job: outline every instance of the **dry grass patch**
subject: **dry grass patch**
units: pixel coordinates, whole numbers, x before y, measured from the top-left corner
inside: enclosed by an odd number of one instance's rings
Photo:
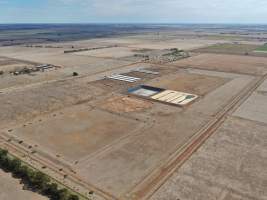
[[[201,96],[206,94],[224,84],[229,80],[227,79],[216,77],[203,75],[193,74],[179,73],[175,73],[177,74],[167,75],[153,80],[148,83],[148,85],[155,87],[184,92],[189,93],[196,94]]]
[[[175,62],[171,64],[176,66],[183,67],[187,67],[203,69],[218,71],[228,72],[239,73],[255,75],[261,75],[267,72],[267,58],[261,57],[244,56],[234,55],[230,55],[208,54],[199,54],[201,55],[194,56],[187,59],[180,60],[176,62]]]
[[[125,96],[114,96],[116,97],[112,97],[105,101],[100,103],[102,104],[99,106],[103,109],[113,112],[118,113],[122,113],[137,112],[142,111],[146,109],[148,109],[152,107],[152,102],[146,101],[139,99],[134,98]]]

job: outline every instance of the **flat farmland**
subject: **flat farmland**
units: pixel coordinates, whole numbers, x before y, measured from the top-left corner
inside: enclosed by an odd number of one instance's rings
[[[267,58],[258,57],[246,56],[229,55],[207,54],[201,54],[195,56],[172,63],[170,64],[172,65],[182,67],[187,67],[203,69],[219,71],[245,74],[258,75],[262,75],[267,72]]]
[[[207,46],[211,45],[216,43],[218,41],[212,40],[197,40],[191,39],[193,40],[179,39],[174,39],[176,40],[157,41],[153,41],[149,42],[145,41],[141,43],[134,44],[130,44],[129,47],[137,48],[156,49],[161,49],[161,50],[165,49],[176,48],[184,50],[190,50]]]
[[[94,57],[80,56],[72,54],[64,54],[62,49],[51,49],[39,48],[38,47],[36,51],[35,48],[19,47],[14,47],[10,48],[0,48],[0,52],[3,51],[2,55],[10,56],[1,58],[0,63],[0,71],[4,71],[4,75],[1,75],[0,84],[0,90],[4,89],[20,87],[21,88],[25,86],[49,82],[50,81],[62,80],[67,79],[72,77],[73,72],[77,72],[80,76],[91,75],[123,67],[134,63],[131,61],[120,60],[114,59],[105,59]],[[15,76],[9,73],[10,71],[24,68],[25,67],[30,68],[42,64],[51,64],[59,67],[43,72],[35,72],[30,74],[26,74]]]
[[[99,103],[100,108],[103,109],[107,110],[111,112],[118,113],[126,113],[137,112],[141,112],[148,109],[152,108],[152,103],[149,101],[147,101],[139,99],[132,98],[125,96],[113,96],[107,99],[106,99]]]
[[[267,164],[266,159],[267,151],[266,146],[267,138],[266,125],[239,118],[229,117],[223,125],[215,133],[182,167],[175,171],[168,181],[149,199],[154,200],[175,200],[173,199],[196,200],[201,199],[209,200],[220,199],[224,200],[235,199],[253,199],[262,200],[266,199],[266,181],[267,175],[266,170]]]
[[[88,76],[106,72],[126,67],[131,66],[131,62],[123,60],[116,60],[110,59],[106,60],[102,60],[99,58],[92,58],[87,61],[84,61],[84,63],[80,63],[76,65],[75,63],[68,62],[69,58],[71,61],[71,57],[66,59],[64,58],[59,62],[52,62],[59,64],[64,64],[64,67],[55,68],[48,71],[31,73],[32,74],[26,74],[15,76],[7,71],[5,71],[5,75],[2,76],[0,80],[1,85],[0,86],[0,90],[12,88],[21,88],[25,86],[39,84],[44,83],[44,84],[49,82],[68,79],[72,78],[73,72],[77,72],[81,76]],[[17,67],[14,69],[18,69]],[[26,66],[29,67],[29,65]]]
[[[173,73],[175,74],[163,76],[159,78],[154,79],[146,84],[150,86],[162,88],[172,90],[184,92],[194,94],[201,96],[203,96],[208,93],[224,84],[230,80],[213,76],[202,75],[191,73]]]
[[[1,57],[0,55],[0,71],[8,72],[14,70],[14,69],[18,69],[22,68],[26,66],[31,67],[33,66],[33,63],[25,61],[18,60],[6,57]]]
[[[253,53],[255,48],[263,43],[257,39],[261,35],[243,36],[236,34],[216,33],[217,29],[205,34],[200,29],[192,31],[169,31],[123,35],[75,41],[34,44],[25,44],[7,47],[0,47],[0,69],[6,72],[0,76],[0,145],[35,168],[42,171],[73,190],[93,200],[177,200],[252,199],[265,200],[265,173],[266,103],[266,88],[267,58],[242,55],[248,51]],[[197,100],[183,107],[167,104],[131,94],[131,89],[145,85],[199,95]],[[15,76],[7,71],[25,65],[30,67],[41,64],[51,64],[59,67],[52,70]],[[139,78],[136,82],[112,79],[110,75],[121,75]],[[12,193],[12,190],[19,190],[21,186],[13,184],[0,188],[0,193]],[[180,58],[172,48],[184,49],[192,57]],[[13,193],[10,198],[16,199],[19,194]],[[71,53],[63,52],[67,50],[76,50]],[[32,196],[24,196],[30,200]]]
[[[132,132],[138,128],[138,123],[134,120],[125,118],[111,114],[110,113],[92,109],[91,111],[90,106],[76,106],[71,109],[61,110],[60,114],[44,117],[32,122],[28,125],[14,130],[12,134],[17,135],[18,137],[22,136],[29,145],[38,144],[43,151],[48,152],[53,155],[59,155],[72,164],[76,161],[80,160],[82,157],[87,156],[109,144],[123,136]]]
[[[211,53],[226,54],[230,54],[245,55],[249,55],[253,53],[253,51],[260,47],[258,46],[260,45],[250,44],[232,44],[227,43],[223,44],[217,44],[207,47],[194,50],[194,52],[207,53]]]
[[[77,67],[82,67],[86,69],[94,69],[96,73],[98,70],[102,70],[112,69],[112,67],[116,67],[120,63],[123,65],[129,64],[132,62],[114,60],[110,59],[105,59],[93,57],[82,56],[71,54],[64,54],[63,50],[61,49],[39,49],[35,50],[34,48],[20,47],[14,47],[10,48],[0,48],[0,55],[4,55],[11,58],[20,59],[46,64],[52,64],[57,66],[68,67],[76,68]]]
[[[239,107],[234,114],[234,116],[240,117],[246,119],[248,119],[254,121],[261,122],[267,124],[267,81],[265,81],[244,103],[244,104]]]
[[[65,106],[69,106],[77,104],[80,102],[87,102],[101,94],[103,95],[103,90],[96,88],[81,80],[67,80],[54,83],[50,83],[39,85],[32,87],[22,89],[18,89],[14,91],[7,91],[3,93],[0,93],[1,108],[0,119],[0,127],[5,127],[9,123],[19,123],[19,121],[24,121],[40,115],[64,108]]]
[[[257,51],[261,52],[265,52],[266,54],[267,50],[267,44],[265,44],[263,45],[258,47],[255,51],[257,52]]]
[[[76,53],[75,54],[75,55],[92,56],[106,58],[119,58],[133,56],[135,53],[132,49],[124,47],[114,47],[110,48],[98,49],[96,50],[84,51]]]
[[[83,182],[93,186],[98,191],[103,191],[116,199],[126,199],[134,196],[150,185],[149,180],[156,178],[161,168],[169,163],[170,155],[176,154],[204,126],[212,120],[215,114],[221,110],[254,79],[249,76],[228,74],[232,78],[227,78],[228,73],[217,72],[210,76],[210,72],[200,70],[196,73],[177,68],[176,74],[171,71],[158,77],[147,75],[143,73],[143,77],[138,84],[147,84],[151,81],[159,84],[158,86],[174,87],[176,89],[196,92],[203,95],[199,100],[185,109],[145,100],[129,96],[121,96],[121,92],[125,93],[129,87],[124,82],[105,79],[94,82],[86,82],[87,78],[49,83],[45,86],[14,92],[3,96],[1,117],[4,121],[15,122],[20,126],[3,124],[5,137],[11,136],[13,142],[23,141],[22,146],[33,146],[37,154],[62,167],[67,171],[70,167]],[[121,90],[104,90],[103,85],[111,83]],[[159,66],[145,65],[150,66],[159,69]],[[17,112],[12,114],[11,109]],[[199,89],[193,91],[194,87]]]

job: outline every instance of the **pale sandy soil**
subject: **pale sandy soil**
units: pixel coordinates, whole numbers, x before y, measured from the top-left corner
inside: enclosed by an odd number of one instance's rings
[[[146,42],[134,44],[129,45],[129,47],[139,48],[156,49],[165,49],[176,48],[184,50],[190,50],[198,48],[203,47],[210,45],[215,44],[220,41],[202,40],[192,40],[174,39],[176,40],[162,41],[150,42]]]
[[[122,47],[114,47],[110,48],[100,49],[95,50],[85,51],[75,53],[75,55],[92,56],[107,58],[120,58],[129,56],[133,56],[135,53],[130,48]]]

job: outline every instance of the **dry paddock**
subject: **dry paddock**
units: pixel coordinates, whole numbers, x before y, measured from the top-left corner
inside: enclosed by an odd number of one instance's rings
[[[99,110],[93,109],[89,106],[82,105],[84,106],[75,106],[70,109],[66,109],[56,114],[46,116],[33,121],[29,124],[25,124],[11,133],[19,136],[23,134],[24,142],[31,144],[37,144],[47,152],[49,152],[52,156],[59,155],[67,161],[68,161],[72,164],[84,157],[89,155],[110,144],[115,140],[121,137],[125,134],[125,130],[127,130],[129,134],[142,126],[142,122],[140,125],[136,120],[126,118]]]
[[[113,48],[96,49],[97,50],[84,51],[75,53],[75,55],[90,56],[100,57],[105,58],[120,58],[125,57],[134,56],[135,52],[131,50],[135,50],[126,47],[111,47]]]
[[[240,199],[249,200],[253,199],[266,200],[266,158],[265,154],[266,140],[266,120],[266,111],[265,106],[266,82],[234,113],[235,117],[231,116],[206,144],[180,171],[176,171],[166,183],[156,193],[154,186],[164,180],[167,176],[161,173],[167,168],[174,170],[177,163],[172,163],[185,145],[204,127],[218,118],[219,114],[256,80],[255,75],[259,76],[267,72],[267,58],[260,58],[245,56],[203,54],[164,65],[140,64],[132,65],[133,61],[128,61],[121,59],[132,54],[131,49],[167,49],[171,48],[190,49],[204,47],[218,42],[218,40],[186,39],[178,38],[174,35],[148,35],[133,37],[111,38],[62,43],[62,48],[30,48],[18,46],[0,48],[0,55],[12,58],[63,66],[56,73],[51,72],[30,78],[24,76],[11,81],[2,79],[0,95],[0,121],[1,133],[12,138],[7,144],[22,148],[34,157],[44,159],[47,174],[52,165],[58,168],[51,174],[59,176],[61,171],[77,178],[89,186],[86,190],[103,191],[116,199],[138,199],[137,194],[148,194],[151,185],[154,194],[151,199],[164,200],[207,200],[220,199],[225,200]],[[189,106],[181,108],[127,95],[127,89],[142,84],[150,85],[158,87],[201,95],[199,99]],[[143,79],[133,84],[108,79],[98,80],[115,72],[142,78]],[[84,55],[64,54],[64,50],[69,49],[72,45],[76,48],[86,48],[116,45],[120,47],[77,53]],[[160,76],[128,71],[144,66],[158,72]],[[1,189],[8,193],[13,190],[20,192],[19,187],[13,184]],[[73,71],[78,72],[82,77],[69,78]],[[262,106],[255,106],[252,102],[259,102]]]
[[[87,68],[95,70],[94,72],[99,72],[98,70],[104,70],[111,69],[119,65],[124,65],[131,64],[131,62],[114,60],[112,59],[103,59],[101,58],[84,56],[72,54],[64,54],[64,50],[60,49],[39,49],[23,47],[2,47],[0,50],[0,55],[12,58],[19,59],[27,60],[40,63],[46,63],[64,67],[73,67],[71,68],[80,67]]]
[[[177,169],[167,181],[151,196],[150,200],[170,200],[181,199],[185,200],[200,199],[211,200],[215,199],[228,200],[244,199],[245,200],[265,200],[267,196],[266,187],[267,189],[267,164],[266,160],[267,156],[267,119],[266,100],[267,82],[266,79],[233,114],[232,116],[228,116],[226,120],[221,126],[206,142],[181,168]]]
[[[266,182],[267,178],[267,147],[267,137],[266,125],[248,120],[232,117],[230,117],[214,135],[194,154],[182,167],[175,171],[171,177],[165,183],[156,193],[152,195],[151,200],[174,200],[178,199],[185,200],[212,200],[216,199],[227,200],[265,200],[267,196],[267,186]]]
[[[205,54],[204,54],[200,54],[200,55],[193,56],[187,59],[184,59],[170,64],[172,65],[180,67],[187,67],[203,69],[219,71],[245,74],[256,75],[262,75],[267,72],[267,58],[259,57],[246,56],[230,55]]]
[[[166,89],[184,92],[194,94],[201,96],[203,96],[208,93],[224,84],[230,80],[226,78],[224,78],[212,76],[189,73],[176,72],[171,75],[166,75],[159,78],[154,79],[148,82],[147,85],[155,87],[158,87]]]
[[[59,157],[72,168],[82,180],[120,199],[126,199],[130,196],[134,196],[133,191],[141,190],[147,178],[160,166],[164,167],[170,156],[183,146],[187,142],[205,125],[237,95],[252,81],[254,77],[223,73],[215,73],[211,78],[210,71],[201,70],[196,73],[192,71],[177,72],[177,76],[184,80],[183,84],[180,89],[188,90],[201,82],[204,88],[198,90],[205,95],[192,105],[184,109],[159,103],[150,103],[145,100],[116,94],[110,95],[111,91],[104,93],[102,89],[96,85],[86,84],[76,92],[76,86],[81,83],[77,81],[70,89],[66,82],[56,87],[48,84],[46,89],[42,87],[43,92],[50,91],[49,98],[42,100],[50,104],[39,103],[47,106],[42,110],[55,106],[52,99],[56,98],[65,103],[59,107],[61,109],[50,114],[41,116],[15,127],[7,127],[6,132],[25,144],[36,146],[37,152],[43,152],[53,158]],[[32,112],[39,107],[32,107],[28,101],[24,101],[16,106],[21,115],[28,110]],[[78,95],[84,103],[68,108],[63,107],[75,104]],[[120,102],[129,108],[124,109],[112,101]],[[158,87],[166,87],[163,81]],[[30,93],[24,97],[29,99],[32,94]],[[84,102],[82,100],[85,96],[89,99]],[[21,107],[24,103],[29,103],[26,107]],[[232,78],[221,78],[227,75]],[[6,104],[6,108],[14,108]],[[57,94],[65,88],[63,93]],[[36,95],[35,99],[42,98]],[[202,78],[207,75],[207,80]],[[70,95],[67,99],[65,94]],[[79,96],[84,93],[84,97]],[[136,102],[136,106],[131,105]],[[17,113],[13,117],[18,117]],[[9,129],[14,129],[9,133]]]

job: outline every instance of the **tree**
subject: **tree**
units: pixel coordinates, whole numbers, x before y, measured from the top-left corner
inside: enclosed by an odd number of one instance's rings
[[[49,182],[50,182],[50,178],[46,175],[43,173],[39,171],[37,171],[34,176],[33,179],[33,181],[34,187],[43,192],[45,191],[47,187]]]
[[[77,195],[73,195],[73,194],[69,196],[68,200],[79,200],[79,197]]]
[[[19,159],[15,158],[14,159],[10,161],[10,170],[16,174],[20,171],[21,165],[21,161]]]
[[[58,191],[59,195],[59,199],[57,200],[68,200],[69,193],[68,193],[67,189],[63,188],[65,189],[62,189]]]
[[[51,199],[57,199],[52,197],[55,197],[58,192],[58,185],[56,183],[52,183],[50,184],[49,184],[44,192],[45,192],[45,194],[49,195],[53,198]]]
[[[5,170],[9,170],[9,165],[10,161],[7,155],[2,155],[0,158],[0,166]]]
[[[4,167],[5,169],[5,167],[7,163],[6,164],[8,157],[7,159],[7,155],[8,151],[6,150],[0,149],[0,166]]]
[[[27,180],[28,175],[29,171],[28,173],[29,169],[27,166],[23,165],[22,165],[17,173],[17,177],[18,176],[25,180],[26,178]]]
[[[7,150],[1,149],[0,150],[0,157],[5,156],[7,156],[8,152]]]
[[[28,168],[26,176],[26,180],[30,186],[34,186],[35,178],[35,171],[30,168]]]

